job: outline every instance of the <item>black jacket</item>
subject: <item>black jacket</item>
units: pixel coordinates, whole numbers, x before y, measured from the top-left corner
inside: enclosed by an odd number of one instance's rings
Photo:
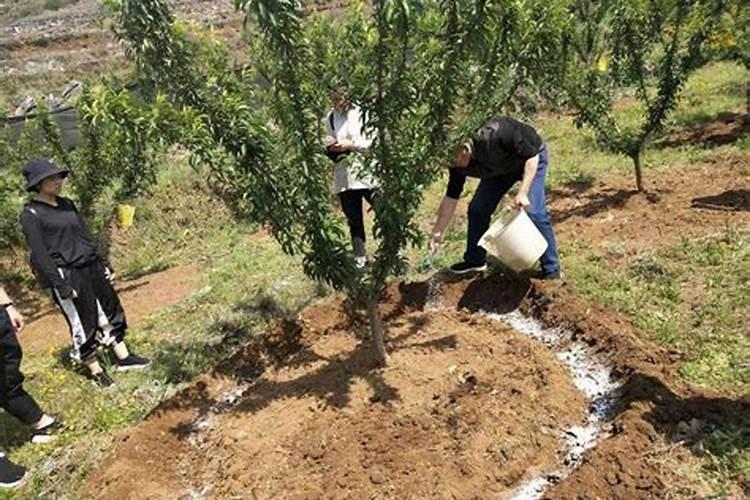
[[[24,207],[20,217],[23,231],[31,251],[31,264],[38,281],[43,288],[53,287],[64,297],[70,296],[72,289],[70,285],[60,273],[58,268],[83,267],[98,260],[106,262],[102,250],[92,236],[85,222],[78,212],[73,202],[67,198],[57,197],[57,207],[39,201],[33,200]]]

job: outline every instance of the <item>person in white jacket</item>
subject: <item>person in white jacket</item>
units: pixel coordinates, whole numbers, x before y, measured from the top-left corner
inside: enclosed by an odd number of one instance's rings
[[[362,153],[370,147],[372,140],[363,129],[363,118],[361,110],[351,102],[346,89],[336,89],[331,96],[331,109],[323,119],[325,133],[324,144],[327,156],[335,163],[334,171],[333,190],[338,195],[349,226],[357,268],[363,268],[367,263],[363,209],[363,199],[371,205],[375,184],[371,176],[363,171],[364,165]]]

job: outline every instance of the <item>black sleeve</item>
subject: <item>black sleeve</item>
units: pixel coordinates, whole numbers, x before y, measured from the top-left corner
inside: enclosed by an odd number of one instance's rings
[[[80,213],[72,200],[64,198],[65,202],[69,204],[71,208],[75,211],[79,219],[81,226],[84,230],[88,238],[93,242],[94,242],[97,249],[97,253],[106,267],[111,268],[106,252],[102,244],[94,238],[84,217]]]
[[[454,199],[459,199],[463,191],[466,179],[465,169],[457,168],[449,168],[449,179],[445,196]]]
[[[69,298],[72,294],[72,288],[60,274],[57,267],[49,255],[48,250],[44,242],[40,218],[27,209],[23,209],[21,216],[21,223],[23,231],[31,252],[32,265],[37,273],[41,274],[43,278],[57,290],[63,298]]]

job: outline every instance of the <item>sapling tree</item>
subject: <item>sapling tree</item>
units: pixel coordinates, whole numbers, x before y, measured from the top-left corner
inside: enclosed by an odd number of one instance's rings
[[[476,105],[471,103],[481,90],[495,96],[497,76],[507,69],[511,45],[495,32],[502,28],[509,41],[520,28],[516,19],[498,23],[499,13],[511,10],[516,2],[483,0],[446,0],[442,1],[378,0],[368,7],[356,6],[334,24],[322,18],[310,18],[297,0],[235,0],[236,5],[246,16],[248,26],[259,34],[252,46],[253,69],[270,84],[266,93],[248,86],[246,82],[258,80],[238,70],[215,39],[187,31],[176,23],[163,0],[110,1],[118,35],[129,42],[128,50],[145,82],[168,94],[176,105],[195,112],[197,134],[186,134],[185,144],[207,163],[212,183],[240,214],[267,224],[285,252],[302,255],[306,275],[327,283],[366,304],[373,340],[382,361],[387,362],[382,323],[376,303],[389,278],[405,269],[404,249],[410,244],[419,244],[422,237],[414,219],[424,189],[434,178],[452,142],[465,135]],[[376,139],[361,163],[379,183],[374,203],[376,249],[369,267],[359,272],[355,268],[342,218],[335,211],[330,200],[331,161],[323,154],[321,118],[331,82],[347,82],[366,117],[363,126]],[[523,75],[531,74],[526,65],[536,57],[534,51],[515,58]],[[496,58],[490,70],[483,69],[483,57],[492,50]],[[484,117],[494,111],[482,102]],[[492,48],[481,49],[490,40]]]
[[[121,202],[145,193],[155,184],[157,166],[163,161],[166,148],[174,143],[182,130],[183,121],[163,95],[158,95],[147,101],[135,93],[114,82],[105,80],[91,86],[84,91],[76,103],[83,140],[82,145],[69,155],[74,174],[71,178],[82,212],[87,215],[92,215],[96,202],[108,194],[113,202]]]
[[[465,129],[467,116],[454,113],[460,101],[467,102],[478,88],[469,76],[482,66],[476,56],[487,39],[476,35],[478,29],[487,25],[494,36],[493,12],[502,2],[479,1],[430,2],[398,1],[375,1],[369,11],[355,7],[346,20],[337,19],[338,29],[332,23],[313,33],[305,30],[301,4],[294,1],[236,1],[238,5],[257,26],[274,58],[265,62],[265,73],[274,84],[275,116],[290,152],[289,160],[315,172],[309,187],[328,206],[330,165],[320,152],[320,88],[326,88],[326,81],[343,79],[351,82],[365,118],[363,125],[375,138],[365,162],[378,184],[374,205],[374,230],[377,246],[370,265],[364,273],[354,273],[348,253],[342,279],[330,282],[366,304],[372,335],[382,359],[387,359],[383,338],[383,326],[377,309],[378,299],[389,277],[400,274],[405,268],[404,251],[409,244],[418,244],[422,237],[413,217],[421,202],[423,188],[432,181],[453,137],[450,133]],[[312,265],[323,276],[333,263],[318,258]],[[494,93],[496,84],[490,71],[482,82],[491,81],[486,90]],[[341,248],[337,240],[321,239],[323,246]],[[330,208],[321,205],[317,210],[326,218],[331,218]],[[509,45],[495,47],[501,61]],[[331,66],[316,65],[315,52]],[[295,168],[292,162],[286,168]]]
[[[576,125],[591,127],[600,143],[609,150],[629,157],[633,163],[637,190],[643,192],[642,154],[655,135],[664,129],[670,112],[676,107],[679,95],[691,73],[706,61],[706,42],[721,17],[725,4],[724,0],[660,0],[656,1],[636,0],[615,0],[595,6],[586,1],[576,2],[573,13],[578,22],[589,23],[585,29],[571,32],[567,55],[569,62],[563,83],[570,101],[576,109]],[[615,103],[623,88],[632,89],[638,105],[624,113],[614,113]],[[612,22],[601,22],[609,18]]]
[[[18,214],[27,196],[24,192],[21,170],[28,161],[35,158],[51,158],[72,172],[70,178],[73,197],[82,213],[100,228],[107,222],[101,215],[110,213],[113,204],[144,193],[155,183],[156,168],[169,144],[175,142],[184,121],[163,96],[156,96],[147,102],[115,82],[103,79],[84,90],[75,103],[82,137],[81,143],[71,151],[64,146],[59,127],[42,103],[36,114],[20,127],[8,126],[0,129],[0,157],[2,164],[0,175],[0,198],[3,216],[0,225],[0,244],[11,247],[21,242]],[[105,212],[96,212],[96,205],[108,200]]]

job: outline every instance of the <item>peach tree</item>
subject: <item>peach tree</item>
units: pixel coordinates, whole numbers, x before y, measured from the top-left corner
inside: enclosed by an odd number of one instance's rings
[[[335,19],[310,13],[296,0],[235,0],[235,5],[245,16],[250,38],[250,68],[236,66],[220,42],[176,22],[164,0],[113,0],[109,3],[118,36],[128,42],[128,53],[135,62],[143,85],[166,93],[177,107],[191,110],[194,118],[182,141],[206,167],[213,186],[238,214],[266,224],[285,252],[302,255],[305,274],[345,292],[367,308],[371,334],[381,361],[387,362],[382,321],[376,304],[390,277],[401,274],[406,267],[405,248],[423,241],[415,217],[425,189],[435,178],[452,143],[463,137],[483,118],[505,105],[521,85],[534,86],[535,68],[550,64],[548,47],[561,32],[561,11],[540,1],[444,0],[439,1],[383,0],[354,5]],[[321,121],[330,82],[346,81],[366,117],[363,125],[375,139],[363,163],[379,184],[374,203],[375,251],[365,271],[355,270],[343,219],[332,206],[330,194],[331,161],[323,154]],[[254,83],[265,80],[266,89]]]
[[[706,62],[709,37],[714,33],[726,6],[725,0],[610,0],[605,2],[578,0],[571,10],[573,18],[571,23],[580,28],[571,31],[566,44],[567,71],[562,73],[562,85],[576,110],[576,125],[591,127],[599,143],[609,150],[629,157],[633,163],[637,191],[643,191],[642,154],[650,142],[666,125],[669,115],[677,105],[679,95],[691,73]],[[631,91],[637,102],[628,113],[615,113],[615,103],[624,90]]]

